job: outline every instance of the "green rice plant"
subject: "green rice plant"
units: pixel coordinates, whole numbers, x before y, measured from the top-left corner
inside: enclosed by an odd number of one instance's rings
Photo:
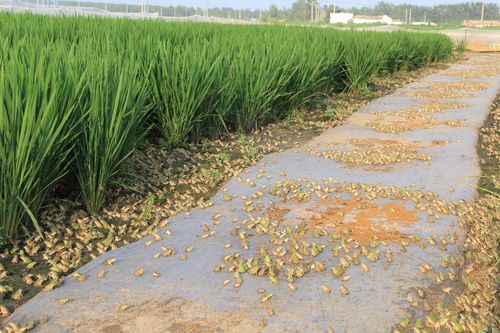
[[[328,65],[328,59],[323,52],[317,52],[323,46],[320,40],[316,40],[313,44],[308,46],[305,50],[297,50],[297,42],[286,44],[290,48],[287,50],[288,58],[286,72],[290,73],[290,77],[285,88],[286,94],[283,94],[279,100],[273,107],[286,114],[288,110],[294,110],[300,107],[315,96],[325,92],[327,83],[331,78],[328,77],[325,69]]]
[[[404,49],[405,38],[404,37],[404,32],[402,36],[399,32],[395,32],[390,36],[392,40],[385,40],[384,44],[388,43],[384,60],[379,69],[380,73],[390,74],[394,73],[398,71],[407,69],[409,65],[407,57],[407,52],[402,52]]]
[[[199,139],[203,130],[203,125],[211,118],[217,117],[217,108],[224,84],[219,79],[221,59],[217,52],[213,52],[211,46],[205,42],[201,42],[201,45],[190,45],[185,48],[181,48],[171,43],[159,44],[157,58],[154,68],[151,72],[150,81],[153,101],[157,117],[159,121],[159,127],[165,142],[170,145],[178,145],[186,143],[190,139]]]
[[[406,36],[406,45],[404,45],[401,52],[405,53],[407,58],[408,68],[411,69],[419,68],[433,62],[448,59],[452,52],[453,44],[451,40],[445,36],[437,34],[410,34]]]
[[[467,43],[465,39],[461,39],[455,43],[455,51],[460,54],[462,54],[466,51],[467,47]]]
[[[345,90],[346,75],[345,70],[345,52],[342,41],[343,35],[337,33],[335,34],[329,35],[327,39],[322,38],[322,45],[321,52],[326,59],[324,66],[322,69],[324,74],[327,78],[324,89],[327,94],[333,91],[340,91]]]
[[[53,45],[32,44],[22,40],[17,42],[16,48],[3,47],[0,56],[0,236],[2,243],[17,236],[19,227],[23,226],[27,231],[31,224],[40,231],[37,219],[38,212],[55,183],[66,173],[70,161],[69,157],[78,122],[76,115],[76,109],[83,86],[83,80],[74,81],[66,76],[69,67],[58,66],[66,57]]]
[[[111,178],[118,172],[122,163],[133,151],[138,143],[146,133],[142,125],[150,109],[145,103],[145,87],[142,83],[140,67],[134,63],[132,59],[128,62],[120,63],[111,58],[104,58],[101,62],[93,64],[89,71],[86,95],[86,99],[80,106],[83,129],[77,141],[73,151],[75,159],[73,165],[74,172],[78,181],[80,195],[89,213],[96,213],[102,206],[105,199],[106,187]]]
[[[236,53],[233,59],[228,79],[235,85],[237,94],[234,106],[235,110],[234,117],[231,121],[237,130],[242,131],[247,131],[255,129],[259,124],[263,124],[276,118],[276,114],[273,111],[273,106],[280,98],[286,94],[286,87],[292,76],[292,72],[287,70],[289,65],[284,59],[287,55],[279,50],[273,51],[268,49],[278,46],[257,42],[249,48],[241,47]]]
[[[379,41],[377,33],[367,33],[363,34],[358,32],[351,32],[344,41],[345,67],[347,79],[346,85],[349,92],[359,93],[367,89],[367,83],[379,70],[383,62],[387,50]]]
[[[421,41],[426,44],[432,46],[432,53],[429,59],[429,63],[434,62],[449,60],[451,58],[453,50],[453,41],[449,38],[445,36],[438,34],[430,34],[434,36]]]

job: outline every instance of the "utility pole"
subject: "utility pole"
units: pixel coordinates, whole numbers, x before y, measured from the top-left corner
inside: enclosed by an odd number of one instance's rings
[[[409,24],[411,24],[412,20],[412,9],[410,6],[409,13]]]
[[[405,22],[404,20],[406,26],[408,23],[408,10],[406,7],[405,12]]]
[[[314,4],[313,0],[309,0],[311,1],[311,23],[315,22],[314,21]]]
[[[336,11],[336,4],[334,1],[333,6],[333,12],[335,15]]]
[[[426,12],[424,12],[424,23],[428,22],[427,21],[426,16]]]
[[[484,1],[482,1],[481,6],[481,27],[483,26],[484,12]]]
[[[208,17],[208,9],[209,3],[208,5],[208,0],[206,0],[205,11],[204,16],[207,17]]]

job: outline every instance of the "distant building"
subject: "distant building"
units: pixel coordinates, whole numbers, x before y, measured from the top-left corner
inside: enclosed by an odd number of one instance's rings
[[[345,24],[352,23],[352,22],[354,15],[353,13],[331,13],[330,16],[330,23],[333,24]]]
[[[368,24],[372,23],[393,24],[393,19],[386,15],[378,16],[355,15],[352,13],[330,13],[330,24],[347,24],[351,23],[358,24]]]
[[[437,26],[437,24],[432,22],[419,21],[418,21],[411,22],[411,25],[424,26]]]
[[[465,20],[464,22],[463,20],[463,25],[467,27],[500,27],[500,21],[496,20],[483,20],[481,23],[481,20]]]
[[[379,16],[372,16],[358,15],[354,15],[353,22],[353,23],[358,24],[366,24],[375,23],[392,24],[392,20],[389,16],[385,15]]]

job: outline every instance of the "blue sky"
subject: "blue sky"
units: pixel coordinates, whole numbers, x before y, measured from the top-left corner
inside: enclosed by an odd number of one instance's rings
[[[242,8],[262,9],[267,8],[273,3],[281,7],[290,7],[294,0],[209,0],[209,7],[228,7],[239,8],[240,4]],[[203,7],[205,6],[205,0],[150,0],[150,4],[179,5],[185,5]],[[433,5],[439,3],[453,3],[470,1],[474,1],[472,0],[399,0],[389,1],[385,0],[385,1],[397,4],[406,3],[410,3],[414,5]],[[342,0],[340,1],[335,1],[339,7],[353,7],[372,6],[380,0],[355,0],[351,1],[347,0]],[[141,0],[112,0],[109,2],[119,2],[140,3]],[[332,4],[335,0],[320,0],[321,5]],[[489,2],[498,3],[500,0],[490,0]]]

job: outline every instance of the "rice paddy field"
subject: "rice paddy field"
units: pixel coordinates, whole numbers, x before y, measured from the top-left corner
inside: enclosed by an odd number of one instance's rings
[[[368,84],[373,77],[386,75],[403,70],[412,70],[431,63],[448,59],[452,55],[453,43],[447,37],[435,34],[335,31],[312,28],[264,26],[229,26],[202,24],[167,24],[149,21],[114,20],[97,18],[57,18],[28,15],[0,14],[0,236],[4,244],[27,232],[39,230],[38,215],[47,198],[58,189],[80,199],[89,213],[98,212],[106,202],[106,189],[122,165],[138,145],[148,141],[176,147],[207,138],[218,138],[232,131],[244,132],[286,117],[316,96],[342,91],[361,93],[368,91]]]

